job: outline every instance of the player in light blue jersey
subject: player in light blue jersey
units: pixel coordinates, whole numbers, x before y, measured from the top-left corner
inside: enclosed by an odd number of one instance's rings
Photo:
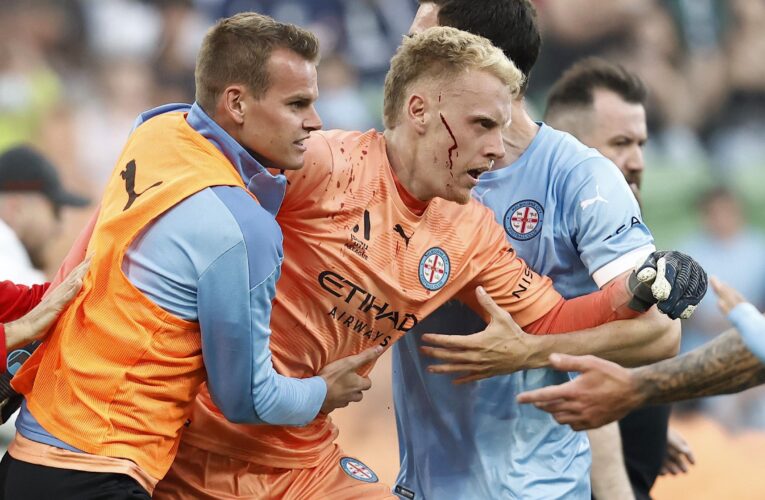
[[[566,382],[569,376],[544,367],[486,379],[467,385],[453,385],[453,378],[433,373],[454,370],[454,363],[427,368],[434,361],[422,355],[422,350],[449,359],[449,352],[424,346],[420,335],[407,335],[393,348],[394,393],[402,468],[393,491],[405,499],[474,498],[589,499],[591,494],[589,475],[591,460],[587,436],[555,422],[551,416],[532,407],[515,404],[515,396],[522,391]],[[553,276],[556,289],[567,298],[589,293],[625,273],[654,250],[653,239],[642,220],[638,204],[618,168],[594,150],[584,146],[571,136],[530,120],[520,97],[512,106],[512,124],[505,137],[507,153],[503,167],[482,175],[473,195],[494,211],[496,220],[503,225],[515,250],[536,270]],[[639,318],[615,325],[610,335],[582,334],[535,337],[519,334],[508,351],[515,360],[503,366],[503,372],[545,366],[549,352],[592,353],[626,364],[638,364],[673,355],[679,346],[679,325],[661,316],[653,309]],[[527,0],[489,1],[484,7],[465,0],[422,1],[411,31],[418,31],[436,24],[455,26],[491,38],[527,76],[539,52],[539,37],[532,5]],[[416,332],[460,333],[481,331],[485,324],[466,306],[453,302],[422,322]]]

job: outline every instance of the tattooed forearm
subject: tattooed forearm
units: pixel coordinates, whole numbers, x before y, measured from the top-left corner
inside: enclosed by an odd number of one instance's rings
[[[728,330],[709,343],[682,356],[644,367],[635,369],[633,373],[646,404],[658,404],[713,395],[735,393],[765,383],[765,366],[747,348],[736,330]]]

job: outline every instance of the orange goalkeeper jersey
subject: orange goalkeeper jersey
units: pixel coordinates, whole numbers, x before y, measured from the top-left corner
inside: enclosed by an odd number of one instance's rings
[[[376,131],[362,132],[329,131],[311,134],[303,170],[289,172],[286,198],[278,217],[284,236],[284,260],[271,318],[273,359],[277,370],[284,375],[303,377],[316,375],[326,364],[376,345],[389,346],[448,299],[456,297],[473,304],[475,287],[480,284],[522,327],[535,321],[552,309],[561,299],[549,280],[534,273],[513,251],[489,209],[472,200],[467,206],[435,198],[419,216],[410,210],[399,195],[387,157],[384,136]],[[337,432],[329,417],[321,416],[305,427],[231,424],[216,409],[205,389],[196,401],[191,425],[184,436],[193,445],[241,459],[275,467],[296,468],[313,467],[329,451]]]

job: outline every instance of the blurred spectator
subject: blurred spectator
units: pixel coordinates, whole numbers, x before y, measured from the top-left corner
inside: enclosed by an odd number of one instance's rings
[[[99,59],[106,58],[137,58],[150,59],[159,45],[163,30],[162,21],[156,6],[149,2],[130,0],[80,0],[85,10],[86,28],[88,35],[88,47],[91,53]]]
[[[724,54],[721,39],[722,26],[716,13],[724,10],[716,0],[700,0],[693,2],[670,0],[668,9],[665,5],[657,5],[647,13],[642,21],[634,26],[632,32],[632,44],[621,51],[620,57],[646,80],[651,94],[651,124],[656,133],[657,144],[670,161],[680,165],[702,165],[706,163],[704,148],[699,136],[723,105],[728,82],[724,70]]]
[[[728,78],[730,87],[725,110],[718,116],[712,117],[716,126],[711,138],[711,144],[717,166],[722,169],[733,169],[745,167],[762,167],[762,159],[765,155],[765,143],[762,139],[765,135],[765,116],[762,111],[765,106],[765,28],[765,2],[754,0],[731,0],[729,3],[732,16],[732,26],[728,32],[726,58],[727,65],[724,71]]]
[[[741,291],[760,310],[765,304],[765,235],[749,226],[745,217],[741,200],[729,188],[721,186],[712,189],[702,195],[698,204],[703,226],[700,232],[692,236],[683,246],[684,250],[698,260],[708,272]],[[765,429],[765,390],[758,388],[741,394],[707,399],[702,403],[702,407],[730,429],[740,429],[747,426]],[[730,326],[715,306],[717,298],[711,289],[707,297],[701,303],[691,319],[685,321],[683,329],[682,351],[686,352],[702,344]]]
[[[158,103],[154,98],[155,86],[154,75],[147,61],[140,59],[113,58],[103,62],[99,67],[97,76],[87,100],[80,103],[73,110],[75,134],[74,144],[77,155],[77,162],[83,173],[93,186],[92,194],[98,194],[106,183],[127,137],[138,115]]]
[[[60,78],[52,69],[46,58],[51,39],[55,42],[61,16],[56,15],[58,10],[47,2],[33,1],[26,4],[15,0],[3,5],[3,12],[0,16],[0,152],[13,144],[33,141],[38,132],[47,109],[59,101],[62,91]]]
[[[64,188],[54,166],[32,148],[20,146],[8,150],[0,156],[0,279],[28,285],[46,281],[42,271],[46,266],[46,247],[58,236],[61,211],[64,206],[85,206],[90,202],[85,198],[71,193]]]
[[[589,55],[602,55],[615,44],[625,44],[628,38],[630,28],[638,23],[654,4],[656,0],[616,0],[605,2],[598,0],[535,0],[543,41],[543,48],[530,81],[530,91],[538,97],[546,92],[568,66],[574,61]]]
[[[197,53],[205,33],[210,24],[210,20],[193,7],[191,0],[158,0],[156,3],[162,18],[162,33],[160,43],[154,57],[155,61],[154,65],[158,87],[157,103],[175,102],[192,102],[194,98],[194,70]]]
[[[765,306],[765,235],[749,226],[746,219],[741,201],[731,189],[721,186],[710,189],[699,197],[698,210],[702,220],[702,230],[693,236],[682,246],[701,263],[710,275],[714,275],[739,290],[757,307],[761,309]],[[727,321],[716,311],[714,291],[710,291],[708,297],[702,302],[692,318],[687,320],[684,330],[684,351],[696,347],[727,328]]]
[[[356,69],[338,56],[323,57],[318,70],[320,98],[315,105],[322,119],[325,129],[367,130],[379,125],[380,119],[372,117],[364,97],[360,91]],[[381,116],[380,112],[374,114],[377,117]]]
[[[717,166],[734,167],[753,163],[752,158],[765,156],[765,147],[758,139],[765,130],[759,109],[765,104],[765,64],[758,55],[765,44],[765,4],[757,0],[740,0],[729,2],[722,0],[623,0],[601,3],[591,0],[539,0],[539,8],[544,34],[545,46],[530,86],[537,97],[557,78],[568,61],[586,55],[596,54],[621,64],[640,75],[649,88],[648,118],[653,142],[652,149],[674,165],[708,165],[706,150],[712,150]]]
[[[269,15],[280,21],[298,24],[314,32],[319,37],[323,55],[336,54],[344,57],[346,61],[353,61],[363,82],[372,82],[381,85],[391,57],[400,43],[401,36],[407,32],[410,22],[415,14],[416,0],[222,0],[219,17],[229,16],[242,11],[252,10]]]

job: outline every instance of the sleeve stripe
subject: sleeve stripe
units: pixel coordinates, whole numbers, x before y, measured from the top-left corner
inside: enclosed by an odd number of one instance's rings
[[[592,277],[598,287],[601,288],[607,283],[624,272],[635,268],[636,264],[643,260],[656,250],[654,244],[649,244],[622,255],[616,259],[603,266],[593,273]]]

